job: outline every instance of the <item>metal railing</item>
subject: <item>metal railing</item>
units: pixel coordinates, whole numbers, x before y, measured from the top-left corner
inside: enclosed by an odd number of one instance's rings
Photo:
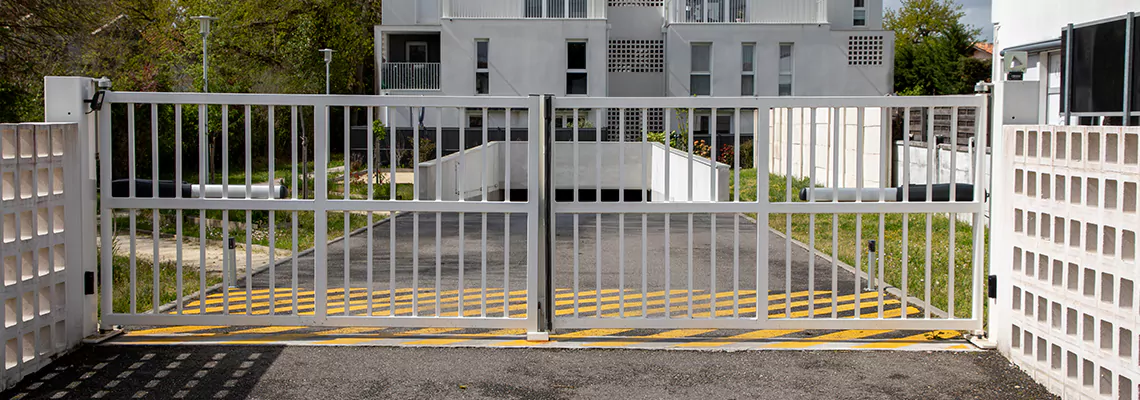
[[[669,0],[669,23],[742,23],[765,24],[804,24],[827,23],[827,0]]]
[[[507,19],[605,19],[607,14],[607,4],[605,0],[444,0],[443,18]]]
[[[387,90],[440,90],[440,63],[387,62],[382,64],[381,69],[382,89]]]

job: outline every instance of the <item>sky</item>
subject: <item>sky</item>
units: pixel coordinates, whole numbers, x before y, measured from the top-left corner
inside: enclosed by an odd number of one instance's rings
[[[968,25],[982,29],[981,35],[983,40],[992,42],[993,30],[993,26],[991,20],[991,0],[953,0],[958,4],[962,5],[965,13],[964,22]],[[889,9],[898,10],[901,6],[902,0],[884,0],[884,10]]]

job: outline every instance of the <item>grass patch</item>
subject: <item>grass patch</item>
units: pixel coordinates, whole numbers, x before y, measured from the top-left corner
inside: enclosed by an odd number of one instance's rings
[[[931,264],[930,289],[930,302],[937,308],[947,311],[952,290],[954,299],[954,315],[959,318],[969,318],[971,313],[973,277],[971,271],[973,266],[974,232],[970,224],[952,220],[948,214],[933,214],[930,223],[930,245],[927,247],[927,216],[923,214],[912,214],[905,221],[902,214],[838,214],[820,214],[815,216],[813,225],[810,214],[770,214],[768,224],[774,230],[787,234],[789,216],[791,221],[791,237],[803,243],[809,243],[814,236],[814,248],[824,254],[835,254],[842,262],[866,270],[866,240],[879,240],[878,251],[883,252],[885,281],[896,287],[903,288],[903,249],[909,254],[906,265],[907,278],[905,286],[909,295],[921,299],[925,298],[926,272],[926,252],[929,247]],[[756,201],[757,187],[756,170],[740,170],[741,201]],[[772,174],[769,178],[770,184],[767,191],[770,202],[786,202],[786,176]],[[950,288],[950,226],[954,226],[954,286]],[[792,179],[793,201],[798,201],[798,193],[809,185],[807,179]],[[734,174],[730,174],[733,181],[730,185],[734,190],[737,185]],[[885,236],[879,241],[880,224]],[[857,235],[861,232],[860,242],[856,241]],[[861,253],[862,259],[857,261],[856,256]],[[988,242],[988,228],[984,236]],[[862,223],[861,230],[858,223],[861,217]],[[904,225],[907,229],[904,241]],[[833,238],[837,241],[833,250]]]
[[[201,277],[199,268],[183,266],[182,275],[183,289],[180,294],[177,289],[178,274],[175,262],[160,262],[157,271],[159,283],[158,290],[159,306],[197,292],[200,288]],[[130,299],[131,292],[130,287],[131,277],[130,260],[128,256],[115,254],[112,259],[113,277],[112,308],[115,313],[131,313]],[[141,314],[154,309],[154,297],[155,289],[154,282],[155,272],[154,264],[149,260],[140,258],[136,260],[135,275],[135,311]],[[217,272],[207,272],[205,282],[207,287],[220,283],[222,279],[221,274]]]

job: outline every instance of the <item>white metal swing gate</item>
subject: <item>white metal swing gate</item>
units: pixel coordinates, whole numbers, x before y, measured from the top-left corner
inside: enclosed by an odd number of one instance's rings
[[[176,325],[183,324],[470,327],[539,329],[536,250],[538,198],[509,202],[511,177],[533,188],[538,186],[538,140],[521,140],[526,165],[492,171],[484,150],[481,161],[468,150],[441,158],[446,127],[459,127],[459,148],[468,136],[481,137],[480,143],[512,137],[511,125],[537,130],[541,97],[465,97],[336,96],[109,92],[99,113],[102,321],[111,325]],[[421,174],[421,160],[463,160],[466,169],[484,166],[477,174],[475,197],[452,198],[443,195],[443,167]],[[386,137],[368,141],[363,167],[350,158],[350,113],[346,110],[366,110],[368,132],[377,118],[388,124]],[[398,181],[400,158],[410,158],[414,183],[411,194],[375,184],[380,177]],[[487,118],[490,108],[506,116],[505,130],[464,129],[469,112]],[[331,114],[343,113],[345,159],[329,160],[330,126],[343,123]],[[306,178],[305,131],[313,133],[312,195],[298,194]],[[251,195],[258,187],[279,179],[292,190],[284,196],[270,183],[266,199]],[[240,158],[243,172],[230,183],[231,157]],[[222,178],[207,181],[207,165],[216,162]],[[505,182],[506,202],[492,199],[500,181]],[[236,237],[244,249],[226,252],[223,244]],[[154,191],[147,188],[163,186],[163,180],[192,183]],[[488,234],[489,223],[503,226],[501,237]],[[397,216],[381,225],[379,212],[394,212]],[[373,147],[387,145],[388,163],[376,163],[384,151]],[[184,167],[197,165],[197,178],[190,179]],[[464,232],[466,225],[482,226],[481,233]],[[287,153],[284,172],[275,157]],[[279,129],[288,131],[286,140],[276,140]],[[114,191],[112,180],[129,179]],[[210,157],[205,142],[218,146]],[[254,235],[255,212],[261,224]],[[162,275],[175,275],[173,286]],[[342,160],[341,171],[329,166]],[[242,272],[222,274],[226,267]],[[482,254],[469,254],[481,245]],[[221,184],[217,192],[208,183]],[[346,239],[330,243],[338,235]]]
[[[551,127],[562,140],[552,145],[554,190],[569,190],[574,196],[562,196],[552,206],[554,328],[937,329],[981,330],[984,246],[968,246],[983,242],[984,184],[976,185],[969,201],[931,202],[933,186],[897,191],[889,187],[887,152],[893,150],[889,123],[892,109],[900,109],[910,132],[912,115],[927,114],[916,135],[924,140],[928,167],[936,164],[935,126],[957,133],[960,109],[974,112],[979,149],[985,149],[987,103],[983,96],[938,97],[743,98],[555,98],[550,112],[557,117]],[[967,183],[986,182],[984,150],[970,161],[950,157],[950,198],[957,200],[958,167],[966,168]],[[715,163],[695,152],[692,138],[686,132],[730,132],[728,141],[711,134],[699,152],[728,155]],[[809,190],[801,203],[794,188],[856,188],[850,203],[824,198],[822,189]],[[923,177],[913,177],[905,166],[898,182],[935,182],[934,167]],[[670,132],[675,149],[650,141],[649,132]],[[901,135],[903,165],[911,165],[910,135]],[[867,238],[879,242],[877,257],[865,256],[861,250]],[[742,168],[753,170],[756,184],[729,185],[742,180]],[[610,138],[589,137],[590,126],[606,127]],[[758,143],[751,154],[739,151],[747,139]],[[870,284],[866,271],[853,272],[866,263],[871,269]],[[958,134],[952,134],[949,145],[957,150]],[[963,215],[972,223],[954,223]],[[807,249],[820,249],[817,256],[808,254]],[[740,159],[750,154],[754,165]]]
[[[523,328],[532,333],[561,328],[981,329],[983,250],[984,209],[982,184],[964,201],[955,190],[964,163],[966,182],[986,182],[984,150],[962,162],[950,157],[950,201],[933,201],[933,188],[891,189],[887,153],[900,146],[903,166],[921,149],[929,167],[936,165],[935,128],[957,132],[960,110],[973,110],[978,149],[986,149],[985,97],[719,98],[603,98],[343,96],[135,93],[109,92],[99,116],[102,237],[101,311],[104,324],[141,325],[215,324]],[[329,159],[330,125],[344,126],[344,142],[351,147],[350,111],[363,110],[368,128],[376,118],[387,123],[387,134],[359,149],[367,163]],[[890,123],[896,110],[924,146],[912,148],[910,133],[894,144]],[[924,179],[903,168],[897,182],[934,182],[936,168],[927,168]],[[307,173],[305,132],[313,132],[314,180]],[[842,203],[823,188],[849,187],[854,198]],[[206,177],[211,162],[221,170],[220,188],[212,188]],[[399,164],[411,164],[412,188],[401,186]],[[230,157],[241,159],[237,182],[229,182]],[[711,132],[705,146],[695,146],[689,133]],[[880,251],[869,256],[862,251],[866,239],[877,240]],[[284,196],[271,185],[281,176],[291,190]],[[231,237],[243,244],[240,251],[222,251]],[[166,179],[192,182],[154,191]],[[664,140],[659,135],[649,138],[652,132],[682,132]],[[289,131],[285,140],[276,140],[275,130]],[[922,124],[909,123],[917,115],[927,115]],[[285,153],[287,169],[274,164]],[[297,191],[311,183],[312,196]],[[210,140],[223,151],[205,149]],[[951,134],[951,149],[962,144]],[[114,179],[129,179],[115,190]]]

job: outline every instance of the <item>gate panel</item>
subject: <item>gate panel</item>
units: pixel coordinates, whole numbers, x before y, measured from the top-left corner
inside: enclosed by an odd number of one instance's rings
[[[982,257],[983,228],[983,185],[958,187],[958,183],[981,181],[982,158],[961,161],[946,156],[951,171],[966,169],[966,173],[937,174],[939,148],[958,148],[958,111],[963,108],[985,116],[984,97],[953,96],[917,98],[555,98],[551,129],[558,139],[552,147],[555,200],[550,230],[554,240],[555,328],[921,329],[980,329]],[[911,150],[910,141],[921,141],[928,168],[921,179],[903,167],[901,177],[892,175],[888,156],[896,146]],[[651,126],[649,114],[663,109],[666,116],[663,126]],[[907,121],[907,134],[890,128],[895,120]],[[900,151],[904,165],[910,165],[911,151]],[[912,114],[927,117],[911,128]],[[876,241],[875,253],[868,253],[869,239]],[[935,143],[936,136],[945,136],[946,146]],[[978,147],[984,148],[984,135],[979,135]],[[981,116],[975,126],[986,126]]]
[[[494,97],[480,98],[131,93],[109,92],[100,115],[100,159],[102,230],[102,315],[104,323],[131,325],[191,324],[470,327],[537,329],[536,295],[531,278],[537,262],[530,244],[537,235],[537,199],[524,191],[536,185],[537,141],[528,114],[539,99]]]

